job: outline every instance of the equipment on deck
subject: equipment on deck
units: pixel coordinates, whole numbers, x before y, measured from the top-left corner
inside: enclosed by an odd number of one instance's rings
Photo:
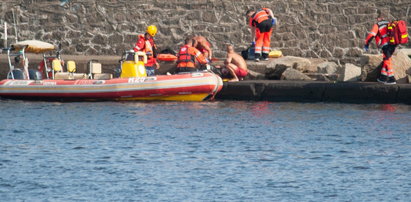
[[[120,78],[141,77],[146,77],[147,75],[146,70],[144,64],[148,63],[147,62],[147,57],[145,53],[143,52],[126,51],[125,59],[126,60],[122,62],[121,67],[121,73]],[[142,59],[144,60],[140,60],[140,57],[144,58]]]

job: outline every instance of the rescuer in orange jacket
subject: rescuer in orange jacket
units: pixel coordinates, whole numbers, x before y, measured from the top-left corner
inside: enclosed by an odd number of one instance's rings
[[[379,10],[378,12],[377,23],[373,25],[372,29],[369,32],[365,40],[364,50],[367,51],[369,50],[369,44],[374,37],[375,41],[378,47],[382,49],[383,53],[383,63],[380,76],[377,79],[377,81],[386,84],[396,84],[396,78],[395,80],[393,69],[391,65],[391,58],[396,49],[397,45],[390,44],[389,40],[388,31],[388,26],[389,22],[384,19],[384,14]]]
[[[153,25],[149,25],[151,26],[148,26],[145,34],[144,35],[140,35],[138,36],[138,40],[135,45],[134,50],[135,51],[141,51],[146,53],[147,57],[147,62],[145,65],[146,71],[148,76],[152,76],[155,75],[155,69],[159,69],[159,65],[156,59],[156,45],[153,38],[157,32],[157,27]]]
[[[186,44],[181,47],[177,56],[178,56],[177,63],[177,67],[176,71],[177,73],[182,72],[189,72],[198,71],[198,69],[196,63],[199,63],[204,65],[208,63],[207,60],[203,54],[197,49],[193,47],[193,39],[189,37],[185,39],[185,43]]]
[[[272,10],[267,8],[263,8],[256,11],[250,10],[245,13],[247,17],[249,25],[251,28],[251,34],[253,45],[255,44],[255,60],[259,62],[261,55],[263,60],[268,60],[268,56],[270,49],[272,29],[273,26],[276,25],[277,21],[273,14]]]

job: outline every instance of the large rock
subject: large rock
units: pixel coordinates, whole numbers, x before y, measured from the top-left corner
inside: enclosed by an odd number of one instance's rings
[[[411,57],[411,49],[409,48],[407,49],[401,49],[401,51],[410,57]]]
[[[323,63],[327,62],[327,60],[323,58],[311,58],[309,59],[311,64],[309,67],[308,66],[304,73],[318,73],[318,65]]]
[[[406,49],[397,49],[392,58],[392,65],[394,72],[395,78],[397,79],[397,83],[407,83],[407,73],[411,73],[411,60],[408,55],[410,50]],[[372,55],[366,54],[361,57],[360,62],[362,67],[361,81],[375,81],[380,74],[381,69],[382,65],[382,55]]]
[[[304,81],[313,80],[310,77],[295,69],[289,68],[287,68],[283,73],[281,77],[281,80],[285,80],[300,81]]]
[[[408,78],[407,73],[411,71],[411,60],[409,57],[407,52],[402,50],[403,49],[400,49],[396,51],[392,59],[392,65],[394,72],[395,78],[397,79],[397,83],[406,83],[408,82]]]
[[[274,59],[270,58],[269,61],[264,61],[256,62],[253,60],[246,60],[247,65],[248,69],[262,74],[265,74],[267,66],[273,61],[278,59]]]
[[[339,75],[340,74],[331,74],[315,73],[303,73],[308,76],[313,80],[318,81],[329,81],[327,82],[334,81],[338,81]]]
[[[361,73],[361,67],[359,67],[349,63],[348,63],[344,65],[343,71],[339,78],[339,81],[345,81],[343,82],[350,81],[357,81],[360,79]]]
[[[265,75],[263,74],[249,69],[248,72],[247,76],[246,76],[245,80],[263,80],[265,79]]]
[[[291,68],[297,70],[301,72],[304,72],[310,67],[311,63],[309,59],[291,56],[286,56],[270,61],[265,70],[266,78],[271,79],[280,79],[282,74],[286,69]]]
[[[338,71],[338,65],[334,62],[325,62],[318,64],[317,68],[317,72],[319,73],[328,74],[336,74]]]
[[[360,66],[362,67],[360,79],[362,81],[370,81],[375,82],[377,78],[380,74],[381,69],[382,65],[382,55],[380,54],[377,55],[373,54],[364,54],[360,59]]]

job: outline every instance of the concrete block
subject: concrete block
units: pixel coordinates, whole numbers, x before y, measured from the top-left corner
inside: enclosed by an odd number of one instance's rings
[[[263,89],[263,84],[260,80],[260,82],[245,81],[241,81],[239,82],[224,82],[224,85],[222,90],[216,95],[216,99],[220,99],[239,100],[259,100],[260,98],[259,92],[260,91],[256,90],[256,85]]]
[[[398,87],[398,91],[397,102],[407,104],[411,104],[411,85],[409,84],[399,84]]]
[[[328,84],[327,82],[309,82],[297,81],[299,82],[293,81],[272,81],[274,82],[267,83],[261,95],[261,100],[276,101],[306,101],[311,102],[322,101],[322,95],[325,89]]]
[[[328,85],[324,93],[323,97],[324,101],[340,102],[349,103],[395,103],[397,95],[398,89],[398,85],[386,85],[375,82],[354,82],[350,83],[337,83]]]

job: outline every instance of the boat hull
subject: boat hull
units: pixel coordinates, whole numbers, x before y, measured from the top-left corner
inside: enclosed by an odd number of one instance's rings
[[[177,101],[201,101],[213,98],[221,89],[223,84],[221,78],[212,73],[206,72],[200,72],[196,73],[171,75],[161,75],[152,77],[128,78],[119,78],[107,80],[94,80],[90,79],[68,80],[14,80],[8,79],[0,81],[0,97],[16,99],[53,100],[124,100],[154,100]]]

